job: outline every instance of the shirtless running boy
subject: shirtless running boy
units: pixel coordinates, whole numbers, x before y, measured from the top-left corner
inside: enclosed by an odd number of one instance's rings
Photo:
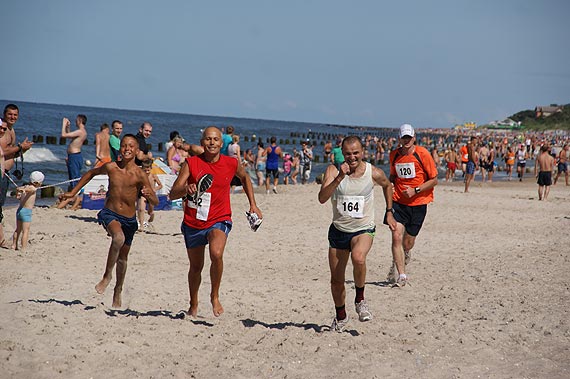
[[[139,192],[152,205],[158,205],[158,199],[145,173],[135,164],[134,159],[139,149],[136,137],[131,134],[127,134],[121,139],[120,153],[122,157],[121,161],[113,162],[94,168],[83,175],[73,190],[64,194],[63,198],[71,198],[96,175],[106,174],[109,178],[108,194],[106,198],[104,207],[98,214],[99,223],[105,227],[112,239],[108,254],[105,271],[102,280],[94,287],[99,294],[104,293],[112,278],[112,271],[116,263],[116,284],[114,290],[112,307],[117,308],[121,307],[122,301],[121,293],[127,268],[127,260],[137,225],[135,203]]]

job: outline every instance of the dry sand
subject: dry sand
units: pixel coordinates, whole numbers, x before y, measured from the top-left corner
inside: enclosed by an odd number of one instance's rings
[[[474,183],[470,194],[462,194],[462,183],[440,183],[414,250],[409,270],[412,284],[401,289],[389,288],[384,282],[391,261],[389,230],[381,224],[384,206],[380,189],[377,193],[378,232],[368,262],[366,296],[375,317],[371,322],[360,323],[354,313],[352,271],[349,265],[347,277],[347,308],[352,319],[347,332],[341,334],[328,331],[334,311],[329,285],[326,232],[331,219],[331,205],[317,203],[318,185],[281,187],[279,195],[256,194],[265,217],[259,232],[250,232],[243,212],[248,204],[243,194],[233,195],[234,227],[227,244],[221,298],[226,311],[219,319],[211,315],[208,267],[204,270],[199,318],[181,317],[188,306],[187,259],[180,230],[181,211],[158,212],[154,225],[155,233],[137,233],[131,252],[123,299],[124,310],[110,309],[114,281],[103,296],[93,290],[103,272],[110,238],[96,222],[96,210],[65,211],[43,208],[35,208],[29,249],[25,253],[0,248],[0,378],[220,378],[478,378],[570,378],[569,282],[570,230],[570,187],[553,186],[548,202],[538,201],[533,179],[527,178],[525,183]],[[14,207],[4,211],[6,233],[14,231]]]

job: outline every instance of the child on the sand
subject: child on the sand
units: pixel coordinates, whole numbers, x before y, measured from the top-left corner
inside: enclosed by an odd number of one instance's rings
[[[45,177],[44,174],[39,171],[35,171],[30,174],[30,183],[17,188],[17,198],[21,201],[16,212],[16,229],[13,234],[12,249],[19,250],[26,250],[32,218],[32,210],[35,203],[37,190],[42,184]],[[18,246],[18,242],[21,237],[21,243],[19,248]]]
[[[148,206],[148,213],[149,217],[148,222],[144,221],[145,215],[145,211],[147,207],[147,203],[145,197],[140,197],[138,205],[138,212],[139,232],[142,228],[147,229],[149,228],[149,224],[153,222],[154,218],[154,206],[149,203]],[[163,186],[161,182],[157,176],[151,172],[153,161],[152,159],[148,159],[142,162],[142,168],[145,173],[148,177],[149,182],[151,187],[156,192],[160,190]]]

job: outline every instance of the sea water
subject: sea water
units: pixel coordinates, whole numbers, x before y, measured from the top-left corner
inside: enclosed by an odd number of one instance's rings
[[[241,118],[130,110],[23,102],[3,99],[0,103],[2,110],[7,103],[15,103],[19,108],[19,119],[15,126],[18,142],[22,141],[26,138],[37,141],[39,136],[43,137],[43,143],[36,142],[31,149],[24,154],[23,161],[17,160],[18,170],[23,168],[24,176],[20,181],[11,175],[18,185],[28,180],[30,172],[40,169],[45,175],[45,185],[54,184],[65,190],[68,184],[59,184],[68,180],[66,164],[67,144],[60,144],[62,120],[66,116],[71,122],[71,130],[75,130],[75,119],[78,114],[84,114],[87,118],[86,128],[88,135],[87,144],[82,147],[83,159],[95,163],[95,150],[94,137],[104,122],[110,126],[114,119],[123,122],[123,135],[127,133],[137,134],[140,126],[144,122],[150,122],[153,126],[152,134],[146,141],[152,145],[151,151],[155,157],[166,157],[166,151],[159,151],[160,145],[168,141],[170,132],[176,130],[190,143],[198,144],[203,129],[212,125],[222,128],[232,125],[235,129],[235,133],[241,136],[240,144],[241,150],[255,149],[260,139],[268,147],[268,139],[274,135],[283,151],[292,153],[294,148],[300,149],[300,140],[309,138],[314,145],[314,154],[320,158],[320,162],[314,162],[311,178],[313,182],[316,176],[324,172],[327,165],[324,161],[324,143],[329,139],[334,143],[334,135],[365,134],[363,130],[352,127],[326,124]],[[395,131],[377,128],[373,134],[395,136]],[[46,144],[46,137],[56,137],[57,144]],[[84,165],[83,172],[87,171],[90,167]]]

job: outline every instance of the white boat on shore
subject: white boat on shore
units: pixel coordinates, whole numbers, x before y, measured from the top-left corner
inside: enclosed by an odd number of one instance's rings
[[[173,184],[177,177],[176,175],[172,174],[170,168],[165,165],[163,161],[155,158],[151,172],[157,175],[163,186],[157,193],[159,199],[159,203],[154,210],[162,210],[181,209],[181,200],[171,201],[167,198]],[[97,175],[83,187],[83,191],[82,208],[95,210],[103,208],[105,199],[109,186],[108,175]]]

